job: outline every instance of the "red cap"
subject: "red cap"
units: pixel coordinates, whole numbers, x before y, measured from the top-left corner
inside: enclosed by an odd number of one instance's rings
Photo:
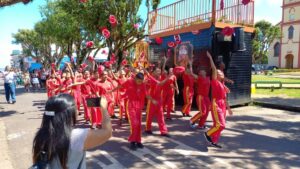
[[[175,43],[171,41],[172,42],[168,42],[168,47],[172,48],[176,46],[176,44]]]
[[[102,65],[101,64],[98,68],[98,73],[101,74],[102,74],[102,73],[105,69],[106,68]]]
[[[173,70],[174,74],[180,74],[184,72],[185,71],[185,67],[181,66],[176,66]]]

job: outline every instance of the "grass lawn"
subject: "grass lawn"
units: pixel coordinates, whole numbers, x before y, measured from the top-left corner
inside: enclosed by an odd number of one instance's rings
[[[295,82],[300,84],[300,79],[284,78],[278,78],[273,76],[263,75],[252,75],[252,83],[256,82],[257,81],[281,81],[282,83],[287,82]]]
[[[272,91],[271,93],[271,89],[256,89],[256,90],[255,94],[252,95],[258,94],[262,95],[275,96],[284,96],[296,98],[300,98],[300,89],[274,89],[273,93]]]

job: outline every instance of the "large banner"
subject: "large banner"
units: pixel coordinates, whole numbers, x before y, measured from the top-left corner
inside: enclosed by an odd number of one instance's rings
[[[174,58],[174,64],[177,66],[182,66],[186,67],[192,59],[193,55],[193,45],[189,42],[182,42],[182,43],[176,46]]]

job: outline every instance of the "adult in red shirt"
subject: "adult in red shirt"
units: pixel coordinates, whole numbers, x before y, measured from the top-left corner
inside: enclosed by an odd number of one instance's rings
[[[192,104],[194,93],[194,84],[195,80],[191,72],[191,65],[189,64],[186,69],[182,76],[184,83],[183,95],[184,99],[184,107],[183,105],[182,112],[183,116],[189,116],[190,118],[190,112]]]
[[[217,70],[212,58],[212,57],[208,51],[207,55],[210,61],[210,62],[212,69],[212,79],[211,83],[212,93],[212,112],[213,126],[204,134],[207,141],[211,143],[211,145],[212,145],[218,148],[223,148],[218,143],[221,133],[225,128],[226,116],[226,110],[227,108],[229,114],[232,115],[232,112],[228,103],[226,99],[227,90],[225,85],[224,84],[224,75],[222,71],[221,70]]]
[[[128,98],[127,106],[126,107],[127,109],[130,127],[130,135],[128,139],[130,143],[130,147],[132,150],[136,150],[138,148],[142,148],[144,147],[142,143],[141,142],[141,120],[142,110],[144,106],[145,101],[144,103],[145,98],[149,99],[151,101],[155,104],[158,102],[156,101],[149,96],[147,92],[144,80],[144,75],[141,73],[137,73],[134,78],[128,80],[120,86],[112,90],[111,92],[120,88],[125,88],[126,90],[125,94]]]
[[[146,127],[145,132],[148,134],[152,134],[152,125],[153,117],[156,117],[161,135],[163,136],[167,136],[168,138],[168,131],[164,120],[163,107],[163,85],[169,80],[168,77],[165,80],[161,81],[161,69],[157,68],[152,72],[153,77],[149,76],[147,83],[148,83],[150,87],[149,89],[149,93],[152,98],[156,100],[156,103],[154,103],[150,100],[148,101],[146,111],[147,115],[146,120]]]
[[[196,128],[195,124],[199,119],[198,128],[203,129],[205,129],[206,128],[205,123],[209,113],[211,105],[209,96],[210,84],[210,77],[208,76],[206,76],[206,71],[201,69],[199,75],[194,75],[195,78],[197,78],[197,99],[196,99],[199,112],[193,116],[190,120],[190,124],[192,128]]]
[[[166,118],[167,120],[171,120],[171,117],[170,112],[174,112],[175,110],[175,101],[174,97],[175,95],[175,90],[177,95],[179,92],[177,83],[177,79],[173,72],[173,68],[169,68],[168,75],[169,75],[168,80],[163,86],[163,107],[166,108],[166,113],[167,111]],[[166,74],[165,77],[163,79],[167,78]]]

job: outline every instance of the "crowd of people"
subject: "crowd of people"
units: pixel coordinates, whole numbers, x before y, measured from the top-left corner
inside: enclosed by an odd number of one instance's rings
[[[225,78],[223,72],[217,69],[211,55],[208,51],[207,56],[210,62],[211,71],[211,75],[203,69],[198,74],[194,74],[191,62],[186,67],[176,66],[165,71],[166,58],[164,57],[161,65],[147,69],[139,65],[135,68],[128,66],[122,67],[119,71],[113,70],[111,65],[99,65],[93,60],[89,65],[83,64],[75,70],[68,62],[63,71],[57,71],[53,65],[51,71],[46,81],[47,94],[49,98],[46,104],[42,124],[34,139],[33,152],[33,161],[36,165],[44,160],[51,166],[55,168],[59,166],[63,168],[81,167],[85,166],[84,152],[88,149],[92,148],[105,142],[111,137],[112,130],[110,118],[119,118],[121,126],[126,119],[130,126],[130,134],[128,138],[130,149],[134,151],[145,146],[142,143],[142,113],[146,104],[146,125],[144,133],[152,136],[152,120],[156,118],[161,136],[166,137],[170,137],[168,129],[165,120],[172,120],[171,113],[175,111],[175,106],[174,95],[179,93],[179,90],[183,90],[184,104],[181,111],[183,116],[190,117],[190,126],[193,128],[197,127],[201,129],[206,129],[205,123],[209,113],[211,112],[213,124],[203,135],[211,145],[218,148],[222,148],[218,143],[222,131],[225,127],[226,115],[226,110],[232,116],[232,112],[226,100],[226,95],[231,91],[225,86],[225,81],[231,82]],[[83,108],[85,122],[91,125],[91,129],[79,129],[74,127],[81,112],[81,105]],[[190,113],[194,95],[195,92],[197,96],[198,113],[191,117]],[[87,101],[92,98],[99,98],[101,104],[89,105]],[[179,89],[177,83],[177,77],[182,78],[184,83],[184,89]],[[119,112],[115,115],[115,107],[119,107]],[[195,86],[197,91],[193,92]]]
[[[184,104],[182,108],[182,115],[190,117],[190,113],[193,100],[195,93],[197,94],[197,103],[199,112],[195,116],[191,117],[190,122],[191,127],[206,128],[205,123],[210,110],[214,119],[214,127],[205,134],[207,140],[217,147],[221,147],[218,143],[218,138],[221,132],[225,127],[225,122],[226,108],[232,113],[226,101],[226,94],[230,91],[224,84],[224,74],[217,70],[210,54],[207,51],[207,57],[211,60],[212,76],[208,76],[205,70],[201,70],[198,75],[193,73],[191,62],[184,70],[180,67],[170,68],[165,71],[165,57],[160,65],[146,69],[140,65],[135,68],[128,66],[123,67],[118,71],[114,70],[111,65],[99,65],[94,61],[90,61],[90,65],[84,64],[76,69],[73,68],[70,63],[67,63],[63,71],[58,72],[52,66],[50,75],[46,82],[47,92],[49,98],[62,93],[73,95],[77,107],[77,111],[81,114],[81,106],[83,107],[84,119],[93,129],[101,127],[101,123],[102,113],[99,107],[88,107],[87,100],[91,98],[104,97],[108,103],[108,112],[111,118],[119,118],[120,126],[125,121],[129,121],[131,134],[129,135],[130,148],[134,150],[143,147],[141,140],[141,118],[143,110],[146,104],[146,123],[145,134],[152,134],[152,122],[155,117],[157,121],[162,136],[170,137],[165,120],[172,120],[171,116],[171,112],[175,112],[175,104],[174,95],[179,93],[179,89],[177,83],[177,77],[181,77],[184,83],[183,94],[184,100]],[[118,114],[115,113],[115,106],[119,107]],[[194,85],[198,85],[196,93],[194,92]],[[209,97],[210,87],[212,92],[212,98]],[[220,111],[224,113],[217,113]]]

